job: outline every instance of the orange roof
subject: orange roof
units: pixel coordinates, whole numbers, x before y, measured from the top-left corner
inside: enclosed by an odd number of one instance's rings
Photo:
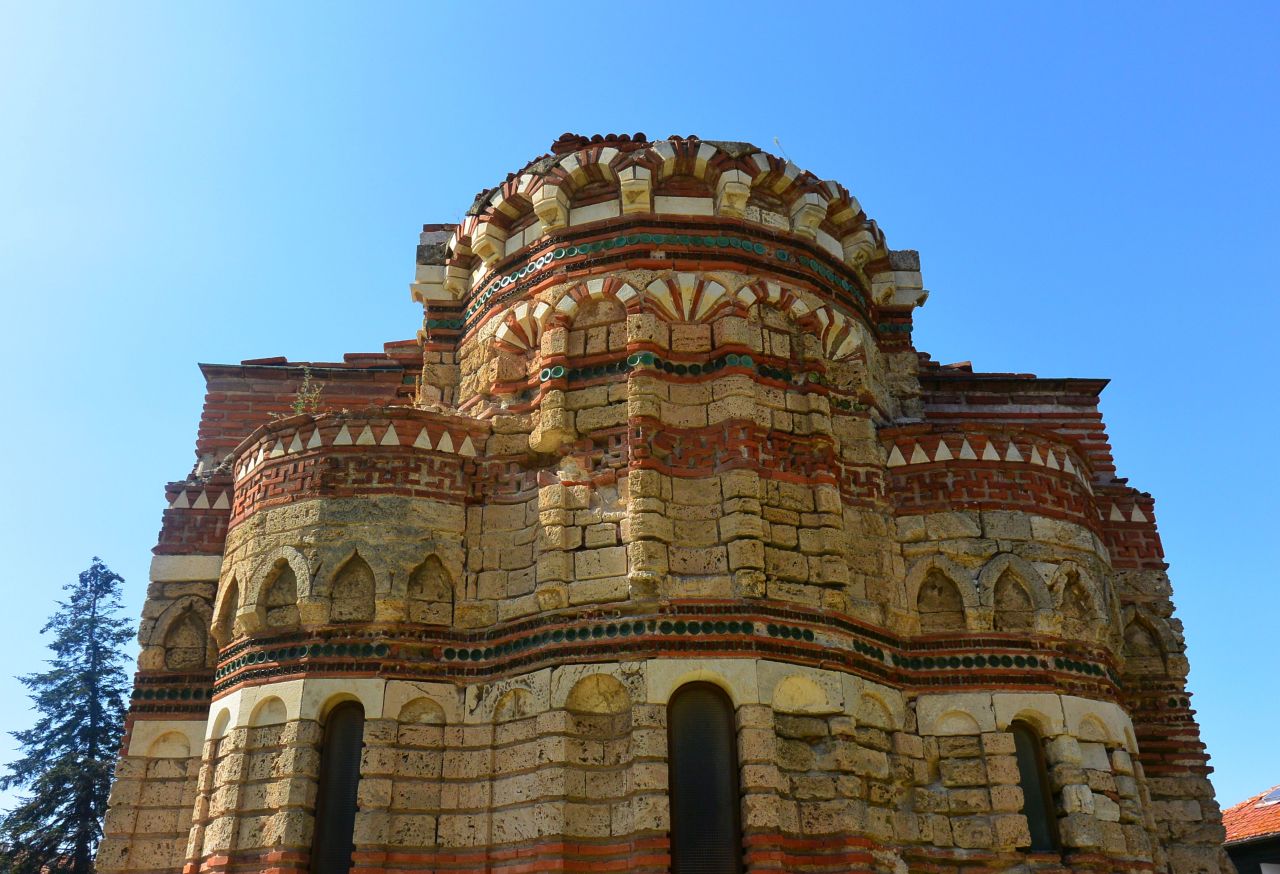
[[[1227,835],[1227,843],[1242,842],[1280,833],[1280,785],[1252,797],[1224,811],[1223,820]]]

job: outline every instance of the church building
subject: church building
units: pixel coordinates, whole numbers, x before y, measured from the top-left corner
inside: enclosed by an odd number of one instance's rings
[[[1232,868],[1186,681],[1188,669],[1151,497],[1118,475],[1098,406],[1106,380],[985,372],[936,362],[913,344],[913,321],[927,297],[917,252],[894,248],[848,190],[744,142],[565,134],[544,154],[479,194],[459,224],[424,226],[411,291],[424,313],[415,338],[325,364],[272,358],[200,366],[208,384],[192,473],[170,484],[140,629],[141,656],[97,868],[103,874],[534,874],[709,874],[1083,872],[1114,874],[1224,874]]]

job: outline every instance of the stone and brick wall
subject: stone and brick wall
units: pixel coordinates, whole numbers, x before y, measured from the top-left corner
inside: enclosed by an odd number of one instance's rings
[[[916,253],[892,250],[849,192],[743,143],[565,136],[544,156],[481,196],[458,226],[424,226],[412,294],[425,308],[418,340],[306,368],[277,359],[203,367],[209,386],[192,475],[171,485],[141,632],[143,650],[99,868],[102,872],[309,871],[325,716],[339,703],[358,700],[365,716],[353,856],[355,872],[667,871],[671,866],[667,702],[686,682],[717,683],[735,707],[744,868],[750,872],[1225,872],[1220,821],[1185,681],[1187,668],[1150,496],[1118,479],[1097,403],[1104,381],[974,373],[970,365],[939,366],[911,346],[912,312],[926,300]],[[1030,725],[1042,744],[1060,851],[1033,854],[1011,725]],[[314,409],[293,410],[305,372],[322,391]]]

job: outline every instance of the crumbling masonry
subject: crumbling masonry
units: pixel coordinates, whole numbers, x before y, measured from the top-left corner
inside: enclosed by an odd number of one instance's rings
[[[894,251],[848,191],[744,143],[564,135],[547,154],[479,196],[460,225],[424,227],[412,295],[425,309],[417,339],[309,369],[321,392],[316,410],[295,411],[303,367],[277,358],[201,367],[209,383],[192,475],[170,485],[142,623],[138,674],[98,865],[103,874],[347,871],[318,851],[318,830],[363,872],[997,872],[1225,872],[1221,824],[1185,682],[1187,665],[1150,497],[1118,479],[1097,405],[1104,382],[941,367],[912,346],[912,314],[926,299],[915,251]],[[719,826],[674,796],[724,780]],[[672,698],[689,691],[698,755],[682,757]],[[336,714],[358,729],[347,778],[320,773],[343,764]],[[709,862],[685,845],[705,833],[729,842],[728,861]],[[713,780],[696,768],[728,755],[733,767]],[[723,739],[709,717],[721,699],[728,715]]]

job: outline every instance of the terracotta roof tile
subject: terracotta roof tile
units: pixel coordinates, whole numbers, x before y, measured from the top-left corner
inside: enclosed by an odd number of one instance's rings
[[[1229,808],[1223,812],[1223,821],[1227,835],[1227,844],[1251,840],[1273,834],[1280,834],[1280,786],[1276,786]]]

